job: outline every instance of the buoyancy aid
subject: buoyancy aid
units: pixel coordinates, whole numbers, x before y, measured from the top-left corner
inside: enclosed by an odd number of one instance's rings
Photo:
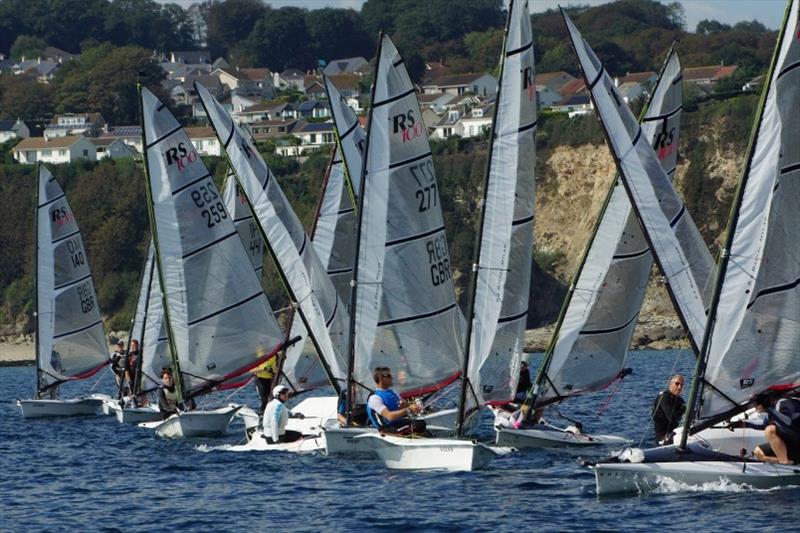
[[[394,411],[400,408],[400,397],[392,390],[377,389],[372,393],[377,396],[382,400],[385,407],[390,411]],[[393,421],[389,421],[368,407],[369,399],[368,397],[367,404],[367,415],[371,425],[377,428],[384,426],[397,424],[404,421],[404,418],[399,418]]]

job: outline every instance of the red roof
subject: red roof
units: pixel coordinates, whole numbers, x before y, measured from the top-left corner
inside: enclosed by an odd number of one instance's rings
[[[568,82],[562,86],[558,91],[564,98],[578,94],[586,90],[586,85],[584,79],[575,79]]]

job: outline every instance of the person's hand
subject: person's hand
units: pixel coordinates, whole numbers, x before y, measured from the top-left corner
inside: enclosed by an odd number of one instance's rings
[[[421,409],[419,405],[415,403],[410,403],[407,408],[409,412],[415,414],[419,413]]]

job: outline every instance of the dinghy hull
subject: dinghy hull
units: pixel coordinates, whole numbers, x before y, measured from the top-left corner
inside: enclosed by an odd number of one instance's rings
[[[78,399],[60,400],[39,399],[23,400],[17,400],[17,404],[21,409],[23,417],[27,419],[36,418],[62,417],[83,416],[94,416],[102,406],[103,400],[92,398],[76,398]]]
[[[139,427],[154,430],[157,436],[165,438],[188,438],[217,436],[225,433],[233,417],[242,406],[231,406],[208,411],[200,411],[202,410],[183,412],[171,416],[167,419],[162,421],[140,423]]]
[[[115,410],[116,417],[119,423],[128,424],[135,424],[160,421],[161,415],[156,407],[144,407],[132,408],[119,408]]]
[[[409,438],[367,433],[356,438],[368,441],[370,446],[387,468],[399,470],[427,470],[470,471],[485,468],[498,453],[492,448],[481,443],[465,440],[426,438]]]
[[[702,462],[631,463],[601,464],[594,466],[598,496],[618,494],[633,494],[646,493],[661,490],[713,490],[716,484],[721,488],[728,484],[735,484],[747,489],[769,489],[788,486],[800,486],[800,466],[753,463],[708,461]]]
[[[373,428],[354,427],[350,428],[332,427],[334,428],[324,428],[323,433],[325,444],[325,453],[329,456],[333,455],[367,457],[377,457],[372,445],[367,440],[358,438],[358,436],[371,433],[377,435],[377,430]]]
[[[496,446],[523,448],[551,448],[580,447],[624,444],[629,441],[622,437],[607,435],[590,435],[570,432],[559,428],[545,427],[541,429],[520,429],[504,428],[496,430]]]

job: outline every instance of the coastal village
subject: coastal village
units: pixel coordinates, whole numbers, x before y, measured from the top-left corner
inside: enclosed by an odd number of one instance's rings
[[[195,82],[202,84],[217,98],[236,121],[247,128],[257,144],[267,144],[277,155],[301,158],[310,152],[335,143],[334,128],[323,83],[323,75],[331,80],[365,126],[373,65],[363,57],[333,59],[314,70],[303,71],[293,67],[276,73],[267,68],[234,68],[223,58],[212,58],[207,51],[174,51],[158,54],[156,58],[165,75],[162,86],[189,126],[186,130],[200,155],[221,156],[221,147],[207,121],[194,87]],[[141,157],[141,126],[128,124],[109,124],[99,112],[55,114],[47,124],[34,124],[10,117],[0,117],[0,143],[19,138],[12,150],[14,159],[21,164],[45,163],[58,164],[84,159],[94,161],[106,158]],[[491,127],[497,79],[491,72],[455,73],[444,63],[426,63],[424,77],[416,87],[424,120],[430,139],[445,140],[455,136],[465,138],[485,136]],[[536,73],[535,85],[539,109],[574,117],[592,113],[592,104],[584,81],[563,71]],[[39,83],[49,83],[58,69],[79,57],[49,45],[38,57],[16,61],[0,56],[0,74],[34,75]],[[686,66],[683,80],[702,93],[712,93],[717,83],[733,75],[737,65]],[[614,73],[614,81],[627,103],[647,97],[657,78],[656,71]],[[762,79],[753,79],[741,87],[744,92],[755,91]]]

